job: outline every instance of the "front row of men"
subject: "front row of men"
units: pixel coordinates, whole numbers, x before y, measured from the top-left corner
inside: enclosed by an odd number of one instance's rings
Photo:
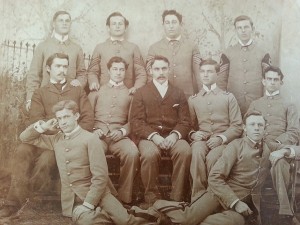
[[[136,91],[132,101],[129,91],[123,82],[127,65],[124,59],[117,57],[111,58],[107,65],[110,81],[97,92],[92,92],[89,97],[90,103],[80,87],[74,87],[65,81],[69,56],[57,53],[48,58],[46,65],[50,78],[50,84],[37,90],[34,94],[30,111],[31,126],[21,134],[21,139],[24,143],[19,146],[16,153],[11,187],[3,208],[0,211],[1,217],[10,215],[18,210],[30,193],[29,184],[33,184],[31,190],[44,189],[38,185],[43,184],[42,179],[49,174],[55,163],[53,152],[45,149],[54,150],[62,184],[62,206],[64,215],[71,216],[79,224],[87,224],[104,223],[112,220],[116,224],[148,224],[155,222],[160,213],[166,214],[172,222],[184,224],[219,224],[244,224],[244,216],[254,213],[259,214],[260,187],[268,167],[270,150],[272,163],[271,174],[280,199],[280,214],[292,217],[293,213],[288,199],[287,188],[289,181],[289,162],[299,151],[296,146],[299,135],[297,111],[293,105],[285,102],[278,95],[283,76],[279,68],[270,66],[264,73],[263,84],[266,89],[266,96],[252,103],[248,113],[245,117],[245,137],[238,139],[243,133],[241,113],[236,100],[232,94],[220,90],[216,83],[219,66],[214,60],[203,60],[200,65],[200,76],[203,83],[203,89],[187,102],[183,91],[173,86],[168,82],[169,62],[167,58],[155,55],[149,67],[154,80]],[[157,185],[158,166],[162,154],[170,155],[173,165],[171,201],[162,201]],[[140,166],[142,181],[145,188],[145,200],[149,206],[153,204],[147,211],[133,206],[130,215],[119,202],[132,203],[133,180]],[[103,154],[108,151],[120,158],[120,174],[118,200],[109,193],[114,192],[107,174],[107,167]],[[192,203],[186,207],[180,206],[177,201],[183,201],[184,185],[191,173],[192,177]],[[261,154],[256,144],[261,144],[263,149]],[[82,129],[90,131],[94,128],[94,136]],[[44,133],[57,133],[51,136],[39,134]],[[190,138],[191,148],[186,140]],[[57,124],[62,132],[57,132]],[[210,216],[214,211],[219,213]],[[50,110],[55,104],[54,111]],[[190,131],[191,124],[194,130]],[[127,136],[131,134],[132,140]],[[218,223],[220,219],[225,222]],[[95,113],[95,123],[93,119]]]

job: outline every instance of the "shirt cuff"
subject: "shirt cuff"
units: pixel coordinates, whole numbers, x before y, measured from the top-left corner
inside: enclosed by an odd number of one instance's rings
[[[288,156],[284,156],[287,158],[295,158],[295,152],[294,148],[290,147],[287,148],[285,148],[290,150],[290,155]]]
[[[182,138],[182,134],[181,136],[180,132],[176,131],[178,130],[174,130],[170,132],[170,134],[175,133],[178,135],[178,140]]]
[[[126,136],[127,133],[125,128],[120,128],[119,130],[122,132],[123,136]]]
[[[222,140],[222,144],[226,143],[227,141],[227,137],[225,135],[219,134],[221,135],[217,135],[216,137],[220,137]]]
[[[196,131],[192,130],[194,131],[190,131],[188,135],[188,137],[190,141],[193,141],[192,136],[191,138],[192,134],[196,133]]]
[[[41,124],[44,122],[41,120],[39,122],[38,120],[35,124],[34,122],[33,128],[39,133],[43,133],[46,131],[42,128]]]
[[[153,137],[155,134],[160,134],[158,132],[154,132],[150,134],[147,138],[147,140],[151,141]]]
[[[94,210],[95,208],[95,206],[87,202],[84,202],[83,205],[84,206],[90,209]]]
[[[233,209],[233,208],[238,201],[240,200],[238,199],[237,199],[230,204],[230,208]]]

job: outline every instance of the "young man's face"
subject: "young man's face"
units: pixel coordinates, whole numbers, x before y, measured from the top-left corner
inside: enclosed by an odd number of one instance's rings
[[[207,86],[211,86],[212,84],[216,83],[217,79],[217,73],[214,65],[202,65],[200,68],[200,77],[202,81],[203,84]]]
[[[53,27],[56,33],[57,33],[61,35],[66,35],[70,32],[71,22],[70,16],[67,14],[60,14],[62,15],[58,15],[54,22],[53,20]]]
[[[265,123],[263,116],[257,115],[252,115],[247,118],[246,123],[244,129],[246,133],[247,136],[251,139],[256,142],[260,142],[262,139],[264,135]]]
[[[282,79],[281,81],[280,77],[277,72],[272,71],[268,71],[265,75],[265,77],[262,81],[262,82],[266,89],[269,93],[272,93],[279,90],[281,85],[283,84]]]
[[[244,20],[236,22],[235,27],[236,32],[239,39],[245,44],[251,39],[253,31],[253,29],[249,20]]]
[[[69,133],[73,131],[77,126],[78,124],[77,120],[79,119],[79,113],[75,113],[75,115],[72,110],[66,109],[62,109],[64,110],[58,111],[55,113],[60,129],[65,133]]]
[[[55,58],[54,59],[51,66],[46,66],[47,71],[49,72],[50,78],[51,79],[56,82],[60,82],[60,81],[64,80],[67,74],[68,66],[68,61],[67,59]]]
[[[115,38],[119,37],[123,37],[125,34],[126,29],[125,22],[124,18],[121,16],[114,16],[110,18],[110,22],[109,26],[107,26],[108,31],[111,37],[115,37]]]
[[[152,66],[151,67],[150,71],[152,75],[154,80],[155,80],[159,83],[162,84],[166,81],[168,80],[169,71],[169,67],[168,63],[162,60],[155,60]]]
[[[125,76],[125,73],[126,69],[124,63],[120,62],[120,63],[113,62],[111,67],[108,72],[110,76],[110,79],[115,82],[118,83],[123,81]]]
[[[176,38],[180,35],[181,35],[181,25],[178,19],[175,15],[168,15],[165,17],[164,24],[163,23],[166,36],[171,39],[175,39]]]

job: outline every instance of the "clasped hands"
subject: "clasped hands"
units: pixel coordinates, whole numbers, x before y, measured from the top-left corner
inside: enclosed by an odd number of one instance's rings
[[[160,135],[159,134],[155,134],[152,138],[152,140],[156,146],[163,150],[167,150],[171,148],[172,148],[179,138],[178,136],[179,135],[174,132],[175,133],[172,133],[165,138],[164,138]]]
[[[98,128],[100,129],[93,130],[95,131],[93,133],[97,134],[99,137],[100,138],[106,137],[111,139],[112,140],[116,142],[122,139],[123,137],[123,132],[120,130],[116,130],[112,131],[107,134],[104,133],[102,129]]]
[[[221,145],[223,142],[222,138],[218,136],[214,137],[210,137],[207,133],[201,131],[197,131],[191,135],[191,139],[195,141],[206,141],[206,145],[211,149],[215,148]]]
[[[287,148],[283,148],[278,150],[271,152],[273,153],[270,153],[269,159],[273,166],[274,165],[275,165],[278,160],[282,158],[290,156],[291,152],[291,150]]]

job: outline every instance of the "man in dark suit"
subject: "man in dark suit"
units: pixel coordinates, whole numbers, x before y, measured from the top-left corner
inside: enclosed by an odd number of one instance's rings
[[[169,71],[170,71],[168,58],[161,56],[155,56],[150,63],[150,71],[154,79],[145,86],[139,89],[134,96],[131,109],[130,122],[134,138],[137,142],[141,157],[141,173],[142,179],[145,189],[145,202],[150,204],[160,197],[157,185],[157,179],[159,172],[159,162],[163,152],[171,157],[173,164],[172,187],[170,198],[177,201],[182,201],[185,181],[189,178],[189,172],[191,157],[191,149],[188,143],[184,140],[190,129],[190,116],[187,101],[183,91],[175,87],[168,82]]]
[[[54,152],[46,149],[36,148],[35,146],[28,144],[20,144],[17,148],[13,160],[12,181],[8,195],[4,203],[4,207],[0,211],[0,217],[6,217],[16,212],[22,205],[29,196],[32,191],[39,191],[44,192],[48,191],[53,187],[51,186],[53,177],[57,176],[57,169]],[[84,91],[81,87],[74,87],[68,82],[66,82],[66,77],[69,63],[69,59],[68,55],[61,53],[55,53],[48,58],[46,62],[46,68],[50,76],[50,83],[36,90],[32,98],[32,102],[29,114],[30,118],[28,122],[33,123],[39,120],[47,120],[53,117],[52,106],[62,100],[73,100],[78,104],[80,114],[79,123],[82,128],[90,131],[93,129],[94,119],[94,114],[90,103]],[[57,133],[60,129],[55,129],[51,131],[52,134]]]

